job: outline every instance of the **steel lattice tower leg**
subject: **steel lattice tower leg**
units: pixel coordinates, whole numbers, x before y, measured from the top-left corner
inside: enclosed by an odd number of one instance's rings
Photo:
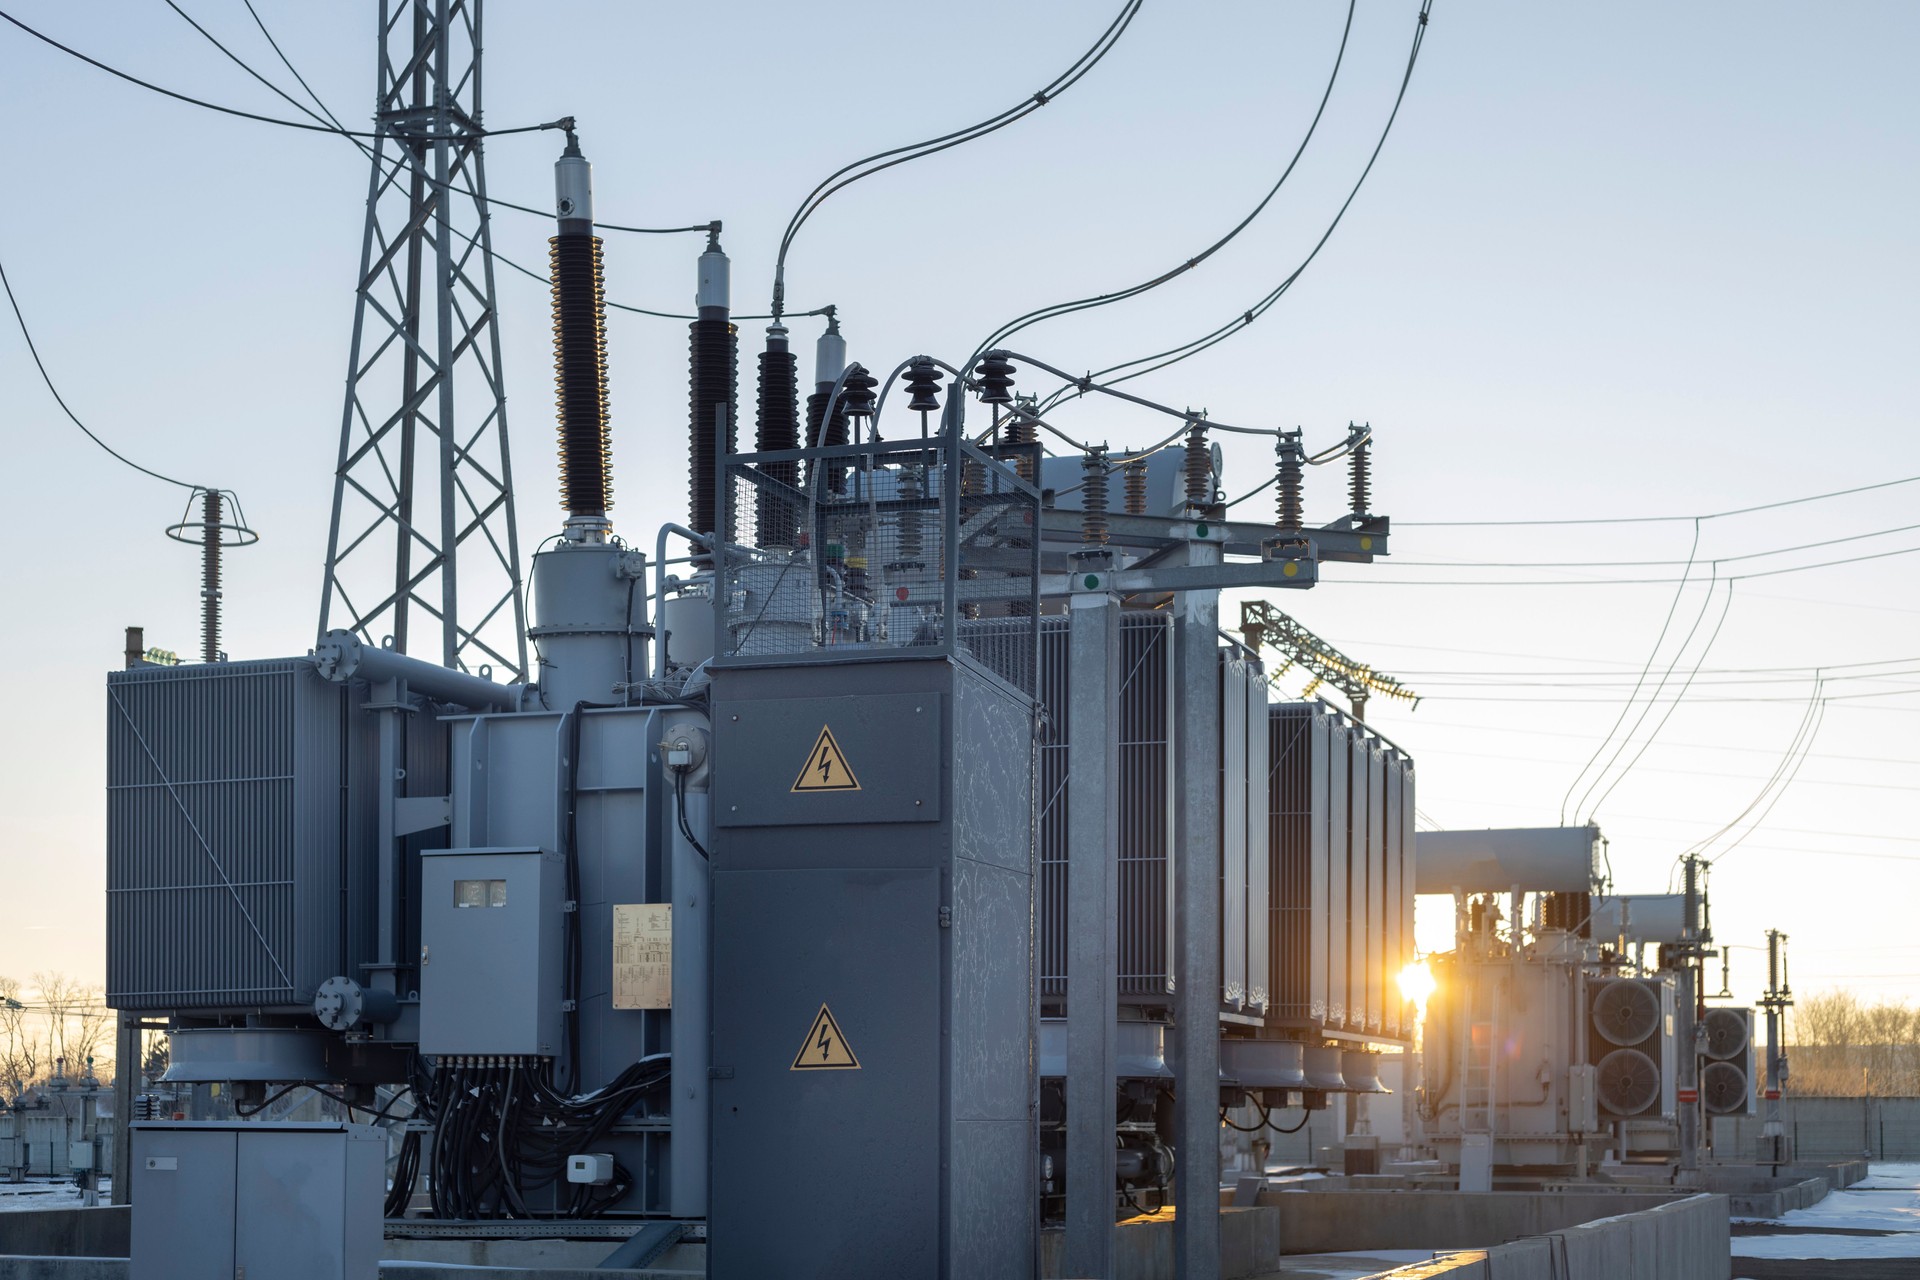
[[[389,634],[397,651],[409,652],[416,607],[439,626],[438,659],[449,668],[491,664],[501,679],[526,678],[525,628],[480,127],[482,0],[381,0],[376,127],[319,629],[346,628],[377,645]]]

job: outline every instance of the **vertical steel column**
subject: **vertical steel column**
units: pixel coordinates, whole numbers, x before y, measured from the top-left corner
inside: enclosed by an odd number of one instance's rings
[[[1699,1055],[1696,1039],[1696,1007],[1698,999],[1697,967],[1700,936],[1699,927],[1698,860],[1690,855],[1684,862],[1684,922],[1682,952],[1678,977],[1676,1050],[1677,1054],[1677,1088],[1682,1098],[1677,1102],[1681,1172],[1690,1174],[1698,1170],[1698,1155],[1700,1106],[1698,1101]]]
[[[1180,764],[1175,807],[1175,954],[1177,1082],[1175,1126],[1179,1187],[1176,1227],[1176,1274],[1183,1280],[1203,1280],[1220,1275],[1220,1238],[1218,1196],[1221,1168],[1219,1144],[1219,1003],[1221,975],[1220,875],[1222,862],[1219,796],[1221,762],[1217,591],[1192,590],[1179,594],[1176,605],[1176,748]],[[1221,563],[1217,544],[1189,542],[1188,563],[1201,566]]]
[[[1071,596],[1069,636],[1068,771],[1068,937],[1066,1121],[1066,1275],[1106,1277],[1114,1274],[1117,963],[1118,873],[1118,763],[1116,709],[1119,701],[1119,606],[1112,594],[1090,592]]]
[[[134,1099],[143,1066],[141,1019],[139,1014],[116,1013],[114,1101],[115,1105],[114,1151],[111,1171],[110,1204],[127,1206],[131,1201],[130,1135],[127,1128],[133,1118]]]

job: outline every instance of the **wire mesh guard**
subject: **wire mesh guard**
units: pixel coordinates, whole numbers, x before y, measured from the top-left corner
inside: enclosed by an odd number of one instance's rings
[[[729,459],[725,473],[727,552],[721,572],[722,662],[919,654],[969,656],[1028,694],[1034,692],[1039,580],[1038,491],[1009,465],[1011,449],[980,449],[955,437],[739,455]]]

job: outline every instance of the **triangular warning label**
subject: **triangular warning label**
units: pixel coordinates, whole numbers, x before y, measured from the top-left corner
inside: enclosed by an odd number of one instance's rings
[[[861,1065],[847,1044],[835,1019],[827,1006],[823,1003],[802,1045],[789,1070],[860,1070]]]
[[[791,789],[793,793],[810,792],[849,792],[862,790],[830,728],[824,726]]]

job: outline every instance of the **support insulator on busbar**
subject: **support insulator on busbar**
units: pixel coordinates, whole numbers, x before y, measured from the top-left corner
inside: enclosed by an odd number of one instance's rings
[[[1304,452],[1301,430],[1281,432],[1277,446],[1276,511],[1278,529],[1283,533],[1296,534],[1303,530],[1303,474]]]
[[[1012,400],[1013,375],[1018,369],[1012,364],[1006,352],[997,350],[986,353],[975,369],[979,384],[979,399],[986,404],[1009,404]]]
[[[1003,420],[1000,436],[1006,445],[1019,447],[1013,458],[1015,472],[1029,483],[1037,483],[1038,471],[1038,450],[1034,448],[1038,441],[1037,420],[1032,411],[1036,403],[1033,397],[1014,397],[1014,411]]]
[[[1124,504],[1127,515],[1143,515],[1147,514],[1148,484],[1147,461],[1143,458],[1135,458],[1127,461],[1124,466]]]
[[[767,330],[767,344],[759,359],[758,412],[755,449],[760,452],[791,451],[799,446],[797,402],[796,361],[790,349],[786,328],[777,322]],[[764,463],[760,469],[770,483],[757,495],[756,532],[758,545],[765,547],[794,547],[800,516],[800,505],[795,494],[799,471],[797,461]]]
[[[1082,458],[1083,477],[1081,486],[1082,516],[1081,542],[1088,546],[1103,546],[1109,542],[1109,474],[1106,445],[1089,446]]]
[[[936,411],[940,408],[939,391],[944,375],[930,357],[920,356],[913,359],[901,376],[911,394],[907,409],[924,413]]]
[[[846,407],[846,414],[851,418],[869,418],[875,410],[878,379],[861,364],[855,363],[849,366],[842,384],[842,400]]]
[[[1188,506],[1202,508],[1211,504],[1214,490],[1214,473],[1212,451],[1208,441],[1206,424],[1203,419],[1197,418],[1190,421],[1184,451],[1185,498]]]
[[[1364,430],[1367,435],[1349,452],[1349,494],[1351,514],[1357,517],[1369,515],[1371,468],[1370,456],[1372,440],[1370,424],[1365,428],[1355,428],[1350,422],[1349,433]]]

